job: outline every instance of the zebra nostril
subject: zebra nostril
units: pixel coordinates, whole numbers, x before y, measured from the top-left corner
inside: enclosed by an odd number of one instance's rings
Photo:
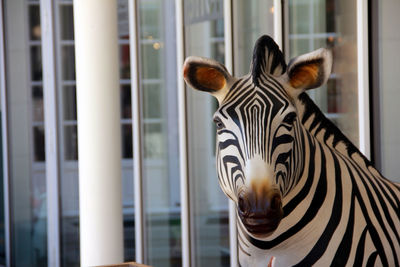
[[[238,197],[238,205],[239,211],[243,214],[247,214],[248,212],[249,207],[248,202],[243,194],[240,194]]]
[[[276,195],[272,197],[270,206],[271,210],[278,210],[280,209],[282,205],[281,201],[281,197],[278,195]]]

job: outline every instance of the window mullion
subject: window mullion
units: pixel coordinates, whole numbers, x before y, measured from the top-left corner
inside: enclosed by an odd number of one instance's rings
[[[225,65],[228,71],[233,75],[234,72],[233,67],[233,34],[232,9],[232,0],[224,0],[223,6],[224,10],[224,16],[223,14],[224,22],[224,38],[225,60]],[[238,252],[236,220],[236,206],[234,202],[229,199],[229,235],[230,257],[230,267],[238,267]]]
[[[40,12],[42,39],[42,51],[47,51],[42,53],[43,77],[44,114],[45,138],[46,172],[47,200],[47,228],[48,266],[60,267],[60,224],[59,181],[59,152],[57,116],[57,99],[56,68],[55,37],[53,4],[53,0],[40,0]]]
[[[10,235],[11,231],[10,224],[10,210],[9,187],[10,189],[9,178],[10,180],[8,169],[8,139],[7,100],[6,87],[5,54],[5,47],[3,11],[3,1],[0,5],[0,83],[1,117],[2,151],[3,181],[4,203],[4,228],[5,234],[5,250],[6,266],[11,266],[11,250]]]
[[[188,151],[187,142],[188,138],[187,133],[187,121],[186,94],[184,82],[182,76],[183,71],[182,69],[185,55],[184,36],[184,27],[183,0],[175,0],[176,26],[176,37],[177,71],[178,101],[178,109],[179,119],[178,123],[179,131],[179,144],[180,188],[181,211],[182,251],[182,266],[187,267],[191,266],[191,241],[190,232],[191,234],[189,195],[188,164]]]
[[[143,188],[142,179],[143,175],[142,168],[142,151],[141,132],[142,134],[141,125],[141,110],[139,74],[138,37],[137,15],[138,13],[136,0],[129,1],[129,34],[130,52],[131,78],[132,116],[133,150],[134,182],[134,196],[135,218],[135,262],[144,263],[145,257],[145,240],[144,236],[145,232],[144,225],[143,200]]]
[[[358,98],[359,130],[359,143],[360,151],[365,154],[367,158],[370,158],[370,125],[369,92],[368,62],[368,1],[358,0],[357,3],[357,54],[358,76]]]

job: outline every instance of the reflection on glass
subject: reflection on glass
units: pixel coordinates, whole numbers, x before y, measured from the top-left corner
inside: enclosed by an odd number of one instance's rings
[[[120,78],[123,79],[130,79],[130,48],[128,44],[126,45],[121,45],[120,48]]]
[[[75,86],[64,86],[63,91],[63,114],[64,120],[71,121],[76,121],[77,117],[76,102],[76,90]]]
[[[43,98],[43,90],[41,86],[33,86],[32,89],[32,117],[33,121],[37,122],[44,121]]]
[[[77,128],[76,124],[71,126],[65,126],[64,131],[64,141],[65,145],[64,146],[65,150],[64,152],[65,160],[77,160],[78,158],[78,153],[77,134]]]
[[[130,124],[123,124],[122,127],[121,131],[122,137],[122,158],[127,159],[132,158],[133,154],[132,133],[132,125]]]
[[[125,119],[129,119],[132,117],[131,102],[131,86],[130,84],[128,85],[122,85],[120,94],[121,96],[121,118]]]
[[[7,102],[12,104],[7,107],[7,118],[9,139],[8,148],[10,183],[10,210],[11,266],[22,267],[28,266],[37,267],[47,266],[47,219],[45,162],[43,115],[42,77],[39,5],[21,1],[7,0],[3,2],[4,12],[4,22],[6,46],[4,51],[7,59]],[[4,257],[4,238],[0,244],[0,264]]]
[[[56,58],[59,63],[58,78],[58,92],[61,98],[58,104],[59,115],[60,135],[61,169],[60,181],[61,203],[61,221],[60,225],[61,237],[61,266],[68,267],[78,267],[80,263],[79,222],[79,178],[78,161],[77,124],[77,114],[75,70],[74,31],[72,1],[68,3],[64,1],[56,1],[57,17],[58,33],[56,43],[60,52],[60,58]]]
[[[191,239],[193,266],[229,266],[229,222],[228,201],[219,187],[216,175],[215,158],[215,132],[212,121],[212,116],[216,109],[215,102],[210,95],[189,89],[187,93],[188,125],[189,178],[190,192],[190,214],[192,225]],[[205,11],[196,13],[190,11],[193,7],[185,4],[185,44],[187,56],[194,55],[212,58],[224,63],[223,12],[222,1],[217,1],[218,7],[209,14]]]
[[[178,126],[177,99],[176,72],[175,10],[174,1],[170,0],[165,1],[159,0],[138,0],[139,16],[140,70],[140,87],[142,99],[142,126],[143,132],[142,143],[144,155],[142,162],[143,166],[143,197],[145,220],[145,258],[147,263],[153,266],[181,266],[180,201],[179,177]]]
[[[252,58],[254,44],[259,37],[266,34],[272,36],[274,35],[274,28],[273,21],[274,11],[273,0],[254,0],[250,1],[242,0],[233,1],[234,22],[234,27],[235,31],[234,36],[234,64],[235,76],[239,76],[246,75],[250,70],[250,62]]]
[[[28,6],[29,14],[29,20],[30,36],[30,40],[40,40],[41,36],[40,19],[40,14],[39,5],[30,5]]]
[[[327,47],[332,49],[333,53],[333,66],[332,73],[327,84],[320,88],[312,90],[308,92],[321,109],[349,138],[355,144],[359,144],[358,127],[358,119],[357,50],[357,36],[356,1],[334,0],[327,1],[323,0],[303,1],[291,0],[289,3],[289,36],[290,58],[315,50],[321,47]]]
[[[42,63],[41,59],[42,57],[41,50],[41,46],[37,45],[33,46],[32,45],[30,49],[31,67],[31,77],[32,81],[41,81],[42,79]]]
[[[61,23],[60,27],[61,40],[74,40],[74,33],[73,14],[73,9],[72,5],[60,5],[60,11],[59,9],[60,15],[60,20],[63,21],[71,20],[71,22],[69,23]]]
[[[147,123],[143,125],[144,129],[145,137],[144,143],[145,141],[144,148],[144,157],[147,159],[158,159],[162,158],[165,150],[164,144],[165,140],[164,139],[164,135],[162,132],[162,127],[160,123]]]
[[[161,64],[161,60],[162,54],[160,40],[150,39],[152,40],[141,40],[141,47],[140,56],[142,62],[151,62],[151,64],[147,64],[142,67],[141,71],[142,79],[160,79],[161,75],[160,71]]]
[[[75,80],[75,50],[74,46],[70,45],[66,45],[61,47],[62,65],[62,79],[65,80]],[[69,22],[72,23],[72,21]]]
[[[44,127],[42,126],[36,126],[34,127],[33,128],[33,136],[34,156],[34,161],[45,161],[45,142]]]
[[[143,108],[143,117],[147,119],[153,118],[154,119],[161,118],[162,103],[161,86],[158,82],[153,84],[144,84],[143,87],[143,96],[144,102],[149,103],[151,104],[149,105],[145,105]]]
[[[150,40],[159,38],[162,31],[162,29],[158,26],[162,25],[160,14],[161,8],[161,3],[163,2],[155,0],[157,1],[151,1],[147,4],[146,8],[141,9],[140,18],[139,17],[140,24],[141,29],[139,34],[141,39],[144,40]]]

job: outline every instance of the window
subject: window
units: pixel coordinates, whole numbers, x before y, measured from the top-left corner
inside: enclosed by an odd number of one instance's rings
[[[325,114],[331,120],[339,127],[354,144],[359,144],[359,132],[358,123],[353,123],[358,121],[358,92],[357,29],[356,1],[323,1],[319,0],[307,1],[302,0],[300,1],[289,1],[289,33],[288,37],[289,47],[289,59],[302,54],[307,53],[322,47],[331,48],[333,53],[333,66],[332,73],[326,85],[308,92],[311,97]]]
[[[191,230],[192,266],[230,266],[229,249],[229,217],[228,200],[219,187],[216,176],[215,155],[215,130],[212,120],[212,116],[216,109],[216,102],[210,95],[190,89],[187,93],[187,111],[188,135],[189,185]],[[203,2],[189,1],[184,3],[185,17],[185,34],[186,56],[194,55],[208,57],[224,63],[224,36],[223,5],[222,1],[217,1],[208,9],[202,7]]]

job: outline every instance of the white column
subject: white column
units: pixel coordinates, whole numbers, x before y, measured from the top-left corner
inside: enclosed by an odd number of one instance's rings
[[[117,1],[101,0],[74,0],[74,14],[76,61],[77,101],[79,158],[80,236],[81,266],[89,266],[119,263],[123,261],[123,240],[122,217],[121,184],[121,143],[120,122],[119,75],[117,29]]]

